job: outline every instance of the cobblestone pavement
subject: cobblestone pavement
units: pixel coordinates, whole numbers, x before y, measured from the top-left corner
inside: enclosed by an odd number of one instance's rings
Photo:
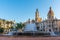
[[[0,36],[0,40],[60,40],[60,37],[24,37],[26,36],[21,37],[20,35],[20,37],[16,37],[8,36]]]

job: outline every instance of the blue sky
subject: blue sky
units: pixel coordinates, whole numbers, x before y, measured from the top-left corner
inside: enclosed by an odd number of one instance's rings
[[[30,17],[31,20],[35,18],[35,12],[38,7],[40,17],[43,19],[47,18],[48,10],[49,12],[49,7],[51,6],[53,10],[56,17],[57,18],[59,19],[60,17],[60,0],[0,0],[0,18],[8,20],[15,20],[17,22],[23,22],[29,19]]]

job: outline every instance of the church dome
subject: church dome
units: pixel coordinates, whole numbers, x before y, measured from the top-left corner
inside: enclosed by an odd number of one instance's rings
[[[51,7],[50,8],[50,9],[48,13],[49,14],[47,15],[54,16],[54,13]]]

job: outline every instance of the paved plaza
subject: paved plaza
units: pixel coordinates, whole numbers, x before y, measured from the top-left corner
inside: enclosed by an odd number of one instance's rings
[[[0,36],[0,40],[60,40],[60,37],[31,37],[21,36],[17,37],[9,36]]]

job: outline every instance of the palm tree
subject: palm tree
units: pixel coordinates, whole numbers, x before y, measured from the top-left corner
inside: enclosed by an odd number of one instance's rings
[[[17,25],[16,29],[22,29],[25,25],[25,23],[24,25],[21,21],[20,23],[17,23]]]

